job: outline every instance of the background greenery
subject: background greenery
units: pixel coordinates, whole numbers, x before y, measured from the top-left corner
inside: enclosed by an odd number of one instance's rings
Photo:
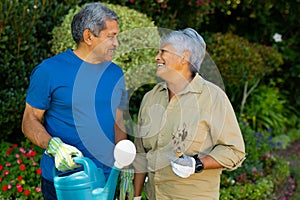
[[[245,140],[248,157],[243,166],[234,172],[225,172],[222,176],[221,199],[275,199],[280,186],[288,177],[299,178],[299,173],[291,172],[286,161],[273,155],[273,151],[286,148],[290,143],[299,140],[300,87],[299,34],[300,15],[299,10],[300,0],[268,0],[264,1],[254,0],[233,0],[229,1],[191,0],[187,1],[165,0],[105,0],[121,17],[120,29],[122,33],[119,37],[123,44],[115,61],[124,69],[126,75],[136,75],[136,78],[127,79],[131,99],[129,109],[130,116],[134,121],[143,94],[153,86],[143,82],[152,83],[155,49],[154,38],[158,37],[156,27],[171,29],[193,28],[203,35],[207,43],[208,54],[215,62],[222,76],[226,91],[236,111]],[[64,0],[60,1],[52,0],[8,0],[0,2],[0,72],[0,128],[1,149],[6,149],[7,142],[20,144],[24,139],[20,128],[30,74],[33,68],[44,59],[74,45],[70,39],[69,23],[74,12],[88,1],[76,0]],[[282,35],[282,41],[275,41],[273,37],[275,33]],[[138,31],[147,26],[151,31],[141,31],[139,35],[133,35]],[[30,148],[28,143],[22,143],[25,147]],[[138,48],[131,49],[131,45],[137,45]],[[203,76],[209,73],[202,71]],[[295,190],[300,191],[298,184]],[[140,82],[141,76],[146,78]],[[5,185],[1,179],[1,186]],[[128,128],[133,127],[128,123]]]

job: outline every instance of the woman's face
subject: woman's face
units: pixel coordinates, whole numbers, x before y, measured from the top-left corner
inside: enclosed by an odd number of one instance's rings
[[[176,50],[171,44],[167,43],[163,43],[160,47],[160,48],[155,58],[157,64],[157,68],[156,75],[166,81],[173,81],[171,80],[176,77],[173,76],[178,76],[178,75],[183,68],[181,63],[182,57],[182,56],[178,54]]]

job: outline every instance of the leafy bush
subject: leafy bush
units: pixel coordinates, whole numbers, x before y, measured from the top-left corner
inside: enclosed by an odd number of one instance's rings
[[[279,67],[283,62],[281,54],[276,51],[276,49],[255,43],[251,43],[244,38],[230,33],[223,34],[219,33],[215,33],[207,39],[207,43],[208,51],[221,72],[226,88],[231,96],[231,100],[236,104],[241,104],[234,107],[240,107],[240,112],[242,115],[247,98],[256,87],[263,77],[274,71],[279,70]]]
[[[30,199],[42,199],[40,179],[41,171],[39,167],[39,162],[41,155],[40,149],[35,148],[28,140],[26,142],[22,142],[20,147],[18,144],[12,144],[4,142],[0,143],[1,154],[0,165],[0,187],[1,185],[0,198],[3,199],[23,199],[21,200]]]
[[[0,79],[2,80],[0,86],[0,139],[4,139],[9,140],[11,134],[17,136],[21,135],[20,125],[25,103],[25,94],[28,86],[30,73],[35,66],[43,59],[50,56],[48,43],[50,36],[50,32],[55,24],[60,22],[60,17],[68,10],[70,6],[79,2],[79,0],[67,0],[59,1],[55,0],[43,1],[22,0],[24,1],[13,0],[8,1],[1,1],[0,6]],[[14,140],[19,140],[16,136]]]
[[[296,121],[291,120],[294,112],[291,112],[291,108],[286,99],[278,89],[279,88],[263,85],[257,88],[248,99],[248,104],[245,108],[244,116],[244,120],[248,122],[255,130],[259,130],[272,128],[274,135],[279,135],[284,134],[287,129],[293,127]]]
[[[224,171],[221,177],[221,184],[220,199],[234,199],[239,200],[258,199],[263,200],[272,199],[274,193],[290,174],[288,162],[270,154],[270,151],[276,149],[277,146],[281,146],[280,144],[276,144],[272,141],[271,132],[270,130],[259,132],[252,130],[250,126],[244,123],[240,126],[243,133],[246,149],[247,157],[242,166],[236,170],[228,172]]]

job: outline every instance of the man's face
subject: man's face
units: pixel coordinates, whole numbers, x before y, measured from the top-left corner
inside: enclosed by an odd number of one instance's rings
[[[101,31],[100,30],[99,36],[94,38],[93,45],[93,49],[92,53],[94,58],[95,58],[100,62],[106,62],[111,61],[114,54],[114,52],[115,48],[119,45],[118,40],[117,38],[119,33],[118,22],[115,20],[106,20],[106,26],[107,28]]]

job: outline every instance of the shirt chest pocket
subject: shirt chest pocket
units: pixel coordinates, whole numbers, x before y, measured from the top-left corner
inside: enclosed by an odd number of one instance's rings
[[[193,125],[189,127],[187,125],[187,134],[185,142],[185,152],[187,155],[191,155],[201,153],[205,154],[209,147],[210,148],[212,147],[210,135],[210,129],[208,125],[205,121],[201,121],[194,125],[193,127]]]

